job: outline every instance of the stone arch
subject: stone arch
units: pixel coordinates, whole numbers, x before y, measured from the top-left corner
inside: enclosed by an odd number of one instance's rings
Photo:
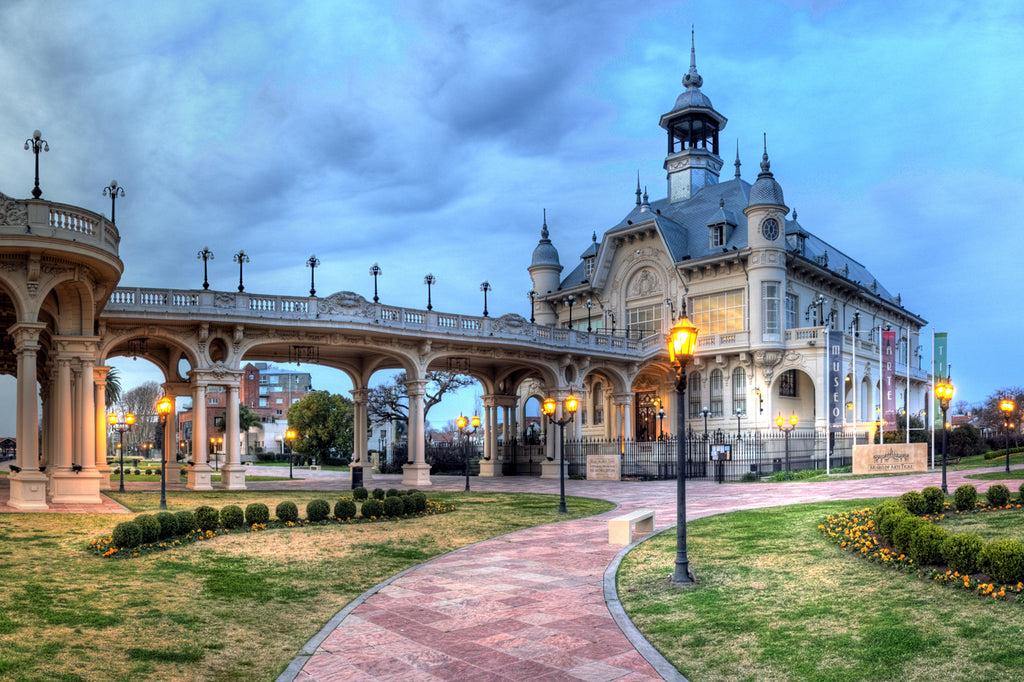
[[[88,336],[94,334],[96,313],[94,292],[91,287],[77,277],[77,273],[67,271],[57,275],[39,289],[40,308],[53,305],[58,331],[61,335]]]
[[[817,416],[816,410],[817,388],[810,373],[803,367],[784,366],[776,374],[770,387],[773,411],[770,415],[769,423],[774,424],[776,417],[780,415],[785,419],[794,413],[798,419],[798,428],[810,428],[814,427]],[[795,391],[795,395],[790,394]]]
[[[201,368],[203,363],[198,350],[158,325],[152,327],[139,327],[127,330],[108,331],[102,338],[97,354],[97,364],[105,364],[109,358],[121,356],[131,357],[130,342],[139,338],[163,343],[150,349],[148,342],[144,352],[138,353],[138,357],[143,357],[159,367],[164,374],[166,381],[187,381],[186,377],[181,376],[178,367],[183,357],[193,370]]]

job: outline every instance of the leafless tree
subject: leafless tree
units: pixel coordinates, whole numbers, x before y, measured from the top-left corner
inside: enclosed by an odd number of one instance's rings
[[[389,382],[370,390],[367,400],[368,416],[372,422],[398,421],[408,423],[408,397],[405,384],[407,377],[404,372],[398,374]],[[427,384],[424,399],[424,414],[427,415],[432,407],[440,402],[445,395],[476,383],[474,379],[468,376],[446,371],[429,371],[426,376]]]

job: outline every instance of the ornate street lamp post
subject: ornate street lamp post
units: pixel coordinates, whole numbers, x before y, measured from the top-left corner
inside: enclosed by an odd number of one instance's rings
[[[535,298],[537,295],[535,291],[531,289],[527,294],[530,299],[531,309],[531,313],[530,320],[531,324],[535,323]]]
[[[591,317],[591,311],[593,306],[592,302],[589,297],[586,301],[585,306],[587,310],[587,329],[588,333],[592,332]]]
[[[33,198],[39,199],[42,193],[39,182],[39,157],[40,151],[48,152],[49,148],[46,140],[41,139],[41,131],[35,130],[30,138],[25,141],[24,150],[31,150],[35,157],[35,181],[32,193]]]
[[[242,249],[233,256],[233,261],[239,264],[239,281],[238,292],[244,292],[243,277],[243,264],[250,262],[250,259]]]
[[[684,302],[682,314],[669,335],[668,348],[670,362],[676,363],[676,375],[675,379],[677,424],[676,430],[677,460],[677,499],[676,554],[675,565],[671,580],[676,585],[694,585],[694,579],[690,571],[687,553],[686,498],[685,491],[687,459],[686,455],[685,426],[685,394],[687,381],[686,366],[694,353],[699,330],[687,319]]]
[[[289,444],[289,479],[293,479],[293,468],[294,456],[293,445],[294,441],[297,436],[297,432],[292,429],[288,429],[285,434],[285,438]]]
[[[219,462],[220,446],[222,446],[224,441],[224,437],[210,436],[211,452],[214,456],[215,471],[219,471]]]
[[[568,327],[570,330],[573,328],[572,319],[572,309],[575,302],[574,296],[571,293],[567,298],[565,302],[569,309],[569,316]]]
[[[491,286],[488,281],[484,281],[480,286],[480,289],[483,293],[484,303],[483,312],[483,316],[485,317],[489,316],[487,305],[487,293],[492,290]]]
[[[436,277],[432,273],[428,273],[424,279],[424,284],[426,284],[428,289],[428,302],[427,309],[428,311],[432,310],[431,288],[436,282]]]
[[[123,436],[125,432],[131,430],[135,422],[135,416],[131,413],[125,413],[119,417],[116,413],[111,412],[108,417],[108,422],[112,429],[119,433],[119,467],[120,477],[119,492],[124,492],[124,451]]]
[[[382,270],[378,264],[379,263],[374,263],[369,270],[369,274],[373,275],[374,283],[374,295],[373,299],[374,303],[380,302],[379,301],[377,283],[377,278],[382,274]]]
[[[789,426],[786,426],[786,420],[779,414],[776,419],[776,424],[779,430],[785,434],[785,476],[786,480],[790,480],[790,432],[796,428],[798,421],[797,415],[792,414],[789,420]]]
[[[209,290],[208,275],[208,269],[207,262],[214,259],[214,253],[205,246],[197,254],[197,259],[203,260],[204,266],[204,273],[203,290]]]
[[[167,436],[166,431],[168,418],[174,408],[174,404],[170,397],[165,396],[157,402],[156,407],[161,427],[162,446],[161,447],[161,478],[160,501],[159,509],[163,510],[167,510],[166,493],[166,462],[169,454],[164,446],[167,442]]]
[[[461,414],[456,423],[463,441],[463,445],[465,465],[465,491],[470,491],[470,454],[471,450],[468,446],[469,438],[477,433],[480,423],[480,418],[475,414],[471,420]],[[471,422],[473,427],[472,431],[467,431],[466,428]]]
[[[556,418],[557,402],[552,398],[546,399],[542,405],[542,411],[548,418],[550,422],[559,426],[559,466],[560,492],[559,513],[568,513],[565,501],[565,486],[564,482],[565,468],[564,441],[564,426],[573,421],[580,402],[575,395],[568,395],[564,401],[564,412],[568,413],[567,417]]]
[[[706,443],[708,440],[708,418],[711,412],[709,408],[705,406],[699,413],[703,416],[704,422],[704,428],[703,439]]]
[[[116,225],[115,215],[116,203],[116,199],[119,195],[124,198],[125,194],[124,188],[119,186],[116,180],[111,180],[110,185],[102,189],[102,196],[110,196],[111,200],[111,223]]]
[[[310,256],[306,263],[306,264],[311,270],[311,283],[310,296],[315,296],[316,292],[315,287],[315,269],[321,264],[314,254]]]
[[[734,409],[734,415],[737,420],[737,439],[739,440],[741,437],[741,420],[745,413],[739,408]]]
[[[1015,404],[1013,400],[1009,399],[1003,399],[1000,403],[1000,408],[1004,415],[1004,426],[1006,446],[1006,456],[1005,469],[1006,473],[1010,473],[1010,456],[1009,433],[1012,426],[1011,422],[1012,414],[1015,408]]]
[[[660,442],[663,438],[664,433],[663,430],[663,424],[666,414],[663,406],[659,404],[659,409],[657,413],[658,422],[659,426],[658,433],[658,439]]]
[[[942,483],[941,487],[944,494],[948,494],[947,483],[948,434],[947,417],[947,412],[954,392],[954,388],[947,375],[946,381],[939,381],[935,387],[935,394],[939,401],[942,413],[943,427],[943,446],[942,469]]]

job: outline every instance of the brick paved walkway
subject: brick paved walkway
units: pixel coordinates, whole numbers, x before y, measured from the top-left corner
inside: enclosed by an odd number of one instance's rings
[[[605,574],[623,548],[607,544],[607,518],[645,507],[656,511],[656,531],[675,525],[675,481],[610,483],[567,480],[567,494],[608,499],[622,506],[607,514],[529,529],[467,547],[413,568],[375,588],[340,612],[304,649],[278,681],[394,680],[431,682],[439,680],[576,680],[636,682],[664,679],[682,679],[625,620],[621,628],[613,614],[618,601],[604,592]],[[888,478],[804,483],[744,485],[689,481],[687,487],[687,511],[689,520],[728,511],[825,500],[885,496],[940,483],[938,473]],[[557,493],[559,482],[530,478],[473,479],[474,490]],[[435,488],[461,490],[463,479],[434,476]],[[374,487],[401,487],[397,477],[375,477]],[[949,491],[965,481],[963,472],[948,474]],[[981,491],[996,482],[973,482]],[[1015,491],[1019,481],[1007,481]],[[632,641],[622,632],[632,630]]]

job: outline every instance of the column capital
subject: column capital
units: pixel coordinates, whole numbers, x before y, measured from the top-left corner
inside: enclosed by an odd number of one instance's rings
[[[429,382],[425,380],[407,380],[405,384],[408,396],[417,395],[421,396],[425,394],[427,386]]]
[[[36,322],[17,322],[9,328],[8,332],[15,342],[15,352],[19,353],[29,350],[37,351],[39,347],[38,343],[40,335],[47,327],[46,323]]]
[[[107,382],[107,376],[112,367],[104,365],[93,365],[92,372],[93,370],[93,380],[96,384],[105,386]]]
[[[353,389],[349,391],[352,396],[355,403],[365,403],[371,390],[363,388],[364,389]]]

